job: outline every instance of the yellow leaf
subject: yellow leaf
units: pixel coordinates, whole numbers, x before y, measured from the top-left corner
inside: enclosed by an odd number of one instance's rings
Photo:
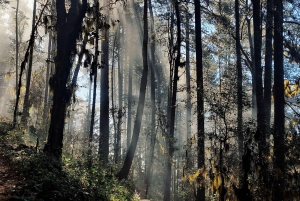
[[[191,139],[191,144],[197,143],[196,142],[196,137],[194,135]]]
[[[289,57],[288,53],[285,51],[284,54],[285,57]]]
[[[26,89],[25,85],[24,87],[23,85],[20,90],[21,94],[25,93]]]
[[[222,182],[221,177],[219,174],[217,177],[217,186],[219,187],[220,186]]]
[[[15,96],[15,90],[11,88],[9,91],[9,92],[11,96]]]
[[[207,158],[208,157],[210,156],[210,150],[208,149],[206,149],[205,153]]]
[[[288,86],[290,83],[290,81],[288,80],[284,80],[284,87]]]
[[[160,148],[163,154],[165,153],[165,149],[163,145],[161,144],[160,143]]]

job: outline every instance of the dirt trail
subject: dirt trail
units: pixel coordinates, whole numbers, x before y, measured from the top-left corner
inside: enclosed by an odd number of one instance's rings
[[[9,160],[4,154],[2,150],[4,145],[0,141],[0,201],[2,201],[15,200],[9,195],[13,192],[14,192],[17,185],[21,183],[20,182],[17,177],[16,174],[15,170],[12,164]]]

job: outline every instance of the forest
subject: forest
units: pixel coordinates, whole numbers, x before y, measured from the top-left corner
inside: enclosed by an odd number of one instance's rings
[[[300,107],[300,1],[294,0],[100,0],[0,0],[0,122],[0,200],[21,201],[81,200],[110,201],[140,200],[149,201],[211,201],[215,200],[224,201],[300,201]]]

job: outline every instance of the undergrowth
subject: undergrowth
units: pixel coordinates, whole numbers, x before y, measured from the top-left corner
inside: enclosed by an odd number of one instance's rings
[[[136,201],[140,199],[134,192],[135,186],[129,181],[120,181],[116,179],[110,168],[104,168],[100,163],[94,163],[91,167],[85,159],[81,158],[63,157],[60,161],[42,152],[36,153],[36,148],[22,144],[21,137],[24,134],[19,130],[10,130],[5,134],[0,134],[3,139],[5,135],[6,143],[10,143],[5,149],[7,155],[14,161],[18,177],[23,181],[21,185],[16,188],[17,190],[13,192],[13,196],[14,200],[29,201],[37,200],[38,201],[62,201],[66,200],[79,201]]]

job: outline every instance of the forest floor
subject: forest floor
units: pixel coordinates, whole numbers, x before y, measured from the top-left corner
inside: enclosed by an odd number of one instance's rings
[[[0,139],[0,200],[2,201],[15,200],[11,195],[22,182],[20,178],[16,175],[16,170],[14,165],[12,161],[6,155],[4,150],[7,146],[4,140]]]

